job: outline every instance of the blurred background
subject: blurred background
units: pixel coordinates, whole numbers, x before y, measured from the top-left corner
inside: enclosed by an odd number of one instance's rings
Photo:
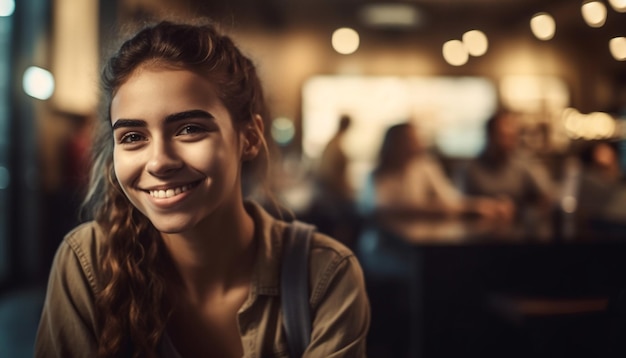
[[[626,0],[533,0],[226,0],[107,0],[0,0],[0,357],[30,356],[51,259],[64,234],[79,222],[77,211],[85,186],[91,125],[99,117],[98,80],[100,64],[128,29],[149,19],[207,16],[219,24],[257,64],[265,89],[271,116],[265,119],[268,139],[273,146],[274,166],[270,185],[280,203],[353,249],[362,261],[374,312],[368,350],[371,357],[527,356],[602,356],[611,354],[620,315],[610,311],[626,285],[626,188]],[[412,138],[392,158],[408,157],[400,170],[383,171],[385,139],[390,127],[409,123]],[[497,135],[486,130],[489,119],[503,110],[512,113],[515,123],[499,126],[509,130],[509,149],[488,149]],[[510,168],[489,156],[511,150],[517,163],[500,179],[489,167]],[[480,183],[481,174],[493,179],[494,183]],[[406,169],[419,159],[423,162],[413,171]]]

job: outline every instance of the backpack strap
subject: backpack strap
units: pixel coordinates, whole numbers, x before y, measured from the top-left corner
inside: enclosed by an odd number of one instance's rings
[[[312,323],[310,315],[309,294],[309,269],[308,264],[310,243],[315,227],[297,220],[286,227],[283,243],[283,250],[281,274],[281,307],[285,332],[289,351],[289,357],[294,358],[301,357],[310,342]]]

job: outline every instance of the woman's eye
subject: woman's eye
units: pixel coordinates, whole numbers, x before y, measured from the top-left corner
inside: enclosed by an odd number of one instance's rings
[[[184,127],[179,131],[178,135],[186,135],[200,133],[205,131],[204,129],[198,126],[192,125],[188,125]]]
[[[126,144],[130,143],[134,143],[139,141],[143,141],[145,137],[140,134],[136,133],[130,133],[125,135],[120,139],[120,143]]]

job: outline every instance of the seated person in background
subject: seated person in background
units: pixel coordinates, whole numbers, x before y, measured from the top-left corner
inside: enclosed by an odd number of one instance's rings
[[[466,172],[464,187],[468,195],[481,195],[509,200],[514,204],[516,220],[529,219],[529,210],[534,210],[541,217],[547,218],[552,205],[552,184],[545,168],[518,155],[518,147],[520,131],[517,114],[502,111],[497,113],[488,120],[486,125],[487,143],[485,148],[481,155],[469,164]]]
[[[584,173],[588,175],[589,177],[611,185],[618,184],[622,177],[619,161],[618,150],[614,143],[606,141],[597,141],[588,146],[581,154],[581,158],[584,168]]]
[[[576,213],[576,220],[578,225],[579,235],[591,234],[594,230],[605,230],[611,228],[626,227],[626,185],[622,182],[623,176],[619,164],[618,150],[613,142],[602,141],[592,143],[580,153],[580,157],[582,165],[578,193],[578,205]]]
[[[508,222],[512,212],[509,202],[486,198],[465,196],[452,185],[436,158],[430,156],[419,140],[415,126],[410,123],[400,123],[387,129],[379,154],[378,164],[369,176],[358,198],[358,210],[365,219],[365,226],[358,239],[356,250],[367,276],[388,280],[398,278],[409,279],[413,270],[414,258],[407,246],[414,242],[435,241],[453,241],[464,237],[467,221],[454,219],[469,215],[477,217],[482,220],[470,220],[474,223]]]
[[[360,207],[367,212],[374,213],[377,219],[382,221],[423,218],[439,218],[470,214],[484,217],[505,219],[510,217],[510,209],[506,203],[491,199],[465,196],[453,186],[437,159],[429,155],[419,140],[416,129],[411,123],[402,123],[390,127],[386,132],[380,152],[378,164],[372,174],[370,183],[366,184],[365,195],[361,197],[361,204],[370,203]]]

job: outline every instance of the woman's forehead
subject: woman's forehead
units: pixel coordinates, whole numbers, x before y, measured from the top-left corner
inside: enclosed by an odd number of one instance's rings
[[[199,97],[203,98],[208,95],[212,96],[216,95],[216,81],[191,69],[159,66],[141,66],[134,70],[123,83],[122,82],[116,92],[117,96],[121,91],[138,90],[141,92],[152,92],[165,93],[178,91],[183,92],[188,91],[194,94],[191,98]]]
[[[196,108],[226,114],[224,105],[218,96],[213,82],[206,78],[186,69],[170,69],[159,67],[147,67],[137,70],[120,86],[111,101],[111,119],[122,118],[139,118],[146,115],[157,114],[161,115]]]

